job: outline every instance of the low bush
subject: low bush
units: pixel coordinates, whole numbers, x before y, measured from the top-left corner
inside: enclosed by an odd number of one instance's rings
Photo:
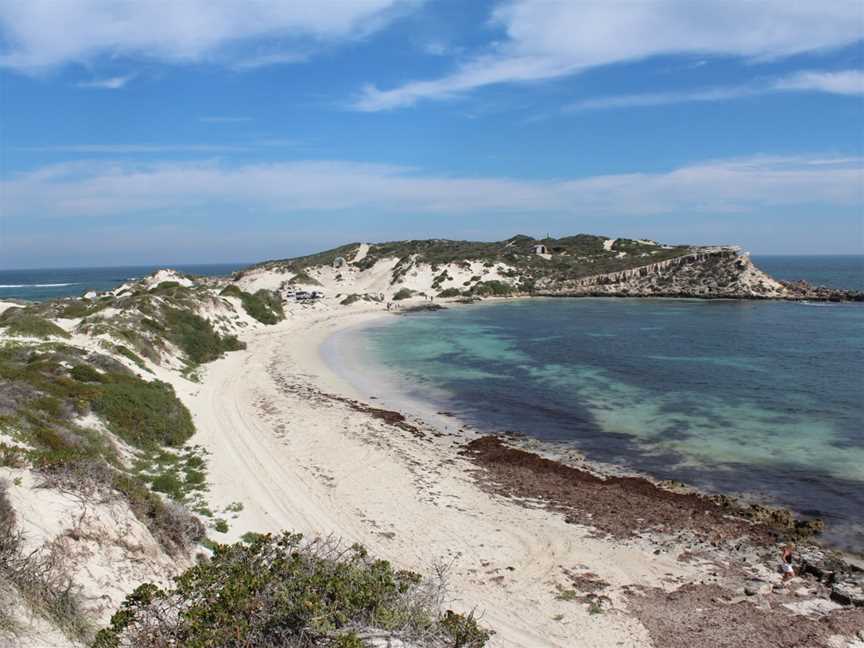
[[[390,632],[413,645],[479,648],[485,644],[490,634],[478,626],[473,617],[439,612],[443,593],[441,585],[424,583],[416,573],[394,570],[388,562],[371,558],[358,544],[346,549],[337,543],[320,540],[304,543],[300,535],[285,533],[279,536],[248,536],[248,541],[230,545],[214,545],[213,560],[196,565],[175,579],[174,588],[166,591],[147,583],[128,596],[107,627],[97,635],[94,648],[121,648],[139,646],[302,647],[362,647],[361,632]]]
[[[402,288],[393,295],[393,300],[402,300],[410,298],[415,295],[415,291],[407,288]]]
[[[315,279],[304,270],[298,270],[292,278],[288,282],[289,284],[296,285],[302,285],[321,286],[321,283]]]
[[[193,543],[200,541],[205,535],[206,530],[202,522],[179,503],[166,502],[149,490],[145,484],[139,479],[127,474],[115,472],[111,486],[124,496],[134,514],[150,531],[163,548],[171,555],[178,555]]]
[[[195,364],[202,364],[219,358],[224,352],[244,348],[243,344],[233,336],[220,336],[213,328],[209,321],[192,312],[175,308],[165,308],[165,320],[169,338],[180,347],[190,361]]]
[[[0,467],[21,468],[26,465],[26,452],[20,447],[0,442]],[[3,520],[0,520],[1,525]]]
[[[253,318],[260,322],[268,325],[272,325],[284,319],[284,313],[281,301],[277,294],[263,289],[253,294],[242,292],[240,298],[245,311]]]
[[[88,382],[101,383],[105,381],[105,377],[99,371],[88,365],[82,364],[80,365],[76,365],[70,372],[71,377],[81,382]]]
[[[113,347],[116,352],[132,361],[138,366],[143,369],[149,370],[143,358],[127,347],[122,345],[117,345]]]
[[[146,449],[158,446],[180,446],[191,437],[195,430],[189,411],[177,397],[172,386],[159,380],[148,382],[140,379],[117,376],[111,382],[103,385],[98,396],[92,402],[93,410],[105,418],[111,430],[125,441],[137,447]]]
[[[449,298],[458,297],[462,294],[460,290],[454,287],[452,287],[439,292],[437,296],[440,298]]]
[[[506,296],[512,294],[513,290],[513,287],[506,283],[496,280],[492,280],[490,281],[482,282],[475,285],[470,291],[472,295],[483,296]]]
[[[12,308],[5,311],[0,317],[0,325],[6,328],[8,334],[15,336],[43,338],[56,337],[69,338],[70,334],[49,320],[29,312],[23,308]]]
[[[100,303],[94,303],[87,299],[81,299],[71,301],[64,303],[58,312],[58,317],[66,319],[77,319],[86,317],[106,307],[108,304]]]

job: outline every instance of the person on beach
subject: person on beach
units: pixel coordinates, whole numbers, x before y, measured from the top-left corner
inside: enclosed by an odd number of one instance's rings
[[[781,569],[783,576],[783,580],[784,582],[792,578],[796,575],[792,563],[793,559],[794,545],[789,544],[784,546],[781,553]]]

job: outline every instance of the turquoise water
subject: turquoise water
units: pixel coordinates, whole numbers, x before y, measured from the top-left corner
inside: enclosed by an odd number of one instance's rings
[[[663,478],[679,479],[710,490],[754,495],[761,500],[789,506],[803,514],[824,517],[830,526],[826,539],[839,546],[864,552],[864,308],[859,304],[806,304],[779,302],[593,298],[564,300],[534,300],[478,305],[398,318],[349,333],[353,345],[408,397],[451,412],[480,429],[491,432],[515,431],[541,439],[570,442],[592,459],[627,466]]]
[[[90,290],[105,291],[115,288],[129,280],[140,278],[167,266],[139,266],[12,270],[0,270],[0,300],[9,299],[21,299],[31,301],[41,301],[58,298],[79,296]],[[208,264],[206,265],[187,265],[169,266],[174,269],[190,274],[202,276],[216,276],[227,275],[249,264]]]

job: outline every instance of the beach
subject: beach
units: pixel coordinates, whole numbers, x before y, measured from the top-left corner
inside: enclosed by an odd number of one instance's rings
[[[531,494],[496,491],[465,451],[465,444],[475,438],[470,431],[435,428],[420,420],[404,420],[363,400],[347,382],[331,370],[320,354],[321,344],[337,331],[391,315],[375,307],[338,308],[324,304],[292,308],[282,323],[245,334],[248,350],[232,353],[208,366],[199,385],[173,378],[176,390],[192,411],[198,431],[191,442],[206,448],[210,486],[209,497],[213,510],[234,509],[227,533],[216,534],[215,541],[233,542],[248,532],[296,531],[309,536],[335,536],[348,545],[357,542],[397,566],[427,575],[445,569],[451,608],[474,613],[495,632],[493,646],[658,646],[658,634],[649,635],[651,600],[683,587],[717,587],[730,578],[737,583],[754,577],[770,588],[780,577],[758,561],[743,565],[693,551],[694,543],[656,533],[618,534],[599,531],[583,519],[575,522]],[[641,614],[634,614],[633,593],[642,593]],[[741,611],[732,591],[728,608],[741,617]],[[662,606],[652,614],[663,616],[672,608]]]

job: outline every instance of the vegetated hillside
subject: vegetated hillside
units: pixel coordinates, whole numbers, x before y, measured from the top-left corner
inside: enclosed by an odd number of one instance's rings
[[[102,294],[23,305],[0,303],[0,646],[97,646],[231,645],[240,626],[262,646],[363,646],[363,636],[400,637],[417,646],[483,646],[488,635],[469,617],[442,611],[443,590],[370,557],[359,547],[347,549],[289,535],[274,539],[252,535],[234,546],[220,546],[215,539],[228,530],[228,521],[211,511],[207,497],[207,455],[194,444],[195,422],[180,397],[208,363],[245,346],[237,334],[279,323],[285,316],[281,296],[263,288],[250,292],[226,279],[189,277],[172,271],[163,271]],[[170,608],[179,615],[170,619],[156,611]],[[237,512],[237,501],[220,513]]]
[[[0,642],[36,645],[86,642],[133,588],[145,580],[162,584],[191,564],[193,553],[217,522],[206,505],[206,457],[189,442],[195,431],[193,419],[172,385],[196,379],[198,368],[228,352],[245,347],[235,333],[283,318],[281,301],[266,292],[252,296],[235,288],[222,295],[226,282],[200,281],[167,270],[99,295],[24,305],[3,304],[0,314]]]
[[[754,267],[748,256],[733,246],[718,247],[667,245],[648,240],[618,239],[582,234],[558,239],[536,239],[521,235],[499,242],[452,241],[439,239],[368,244],[351,244],[309,256],[262,263],[235,275],[238,284],[253,290],[260,287],[287,292],[294,287],[323,287],[329,295],[335,294],[346,305],[375,301],[400,301],[413,298],[469,298],[518,294],[740,297],[790,297],[790,290]]]
[[[362,244],[353,243],[313,255],[263,263],[252,267],[294,272],[332,264],[341,257],[361,270],[368,270],[380,261],[388,259],[411,260],[415,263],[439,266],[464,262],[500,263],[519,270],[526,275],[574,278],[626,269],[645,264],[646,260],[657,261],[685,254],[691,246],[668,246],[645,240],[615,239],[594,235],[580,234],[558,239],[535,239],[528,236],[518,235],[501,242],[480,242],[437,239],[388,242],[368,245],[362,258],[354,259]],[[548,252],[548,258],[539,256],[535,250],[536,246],[544,246]]]

